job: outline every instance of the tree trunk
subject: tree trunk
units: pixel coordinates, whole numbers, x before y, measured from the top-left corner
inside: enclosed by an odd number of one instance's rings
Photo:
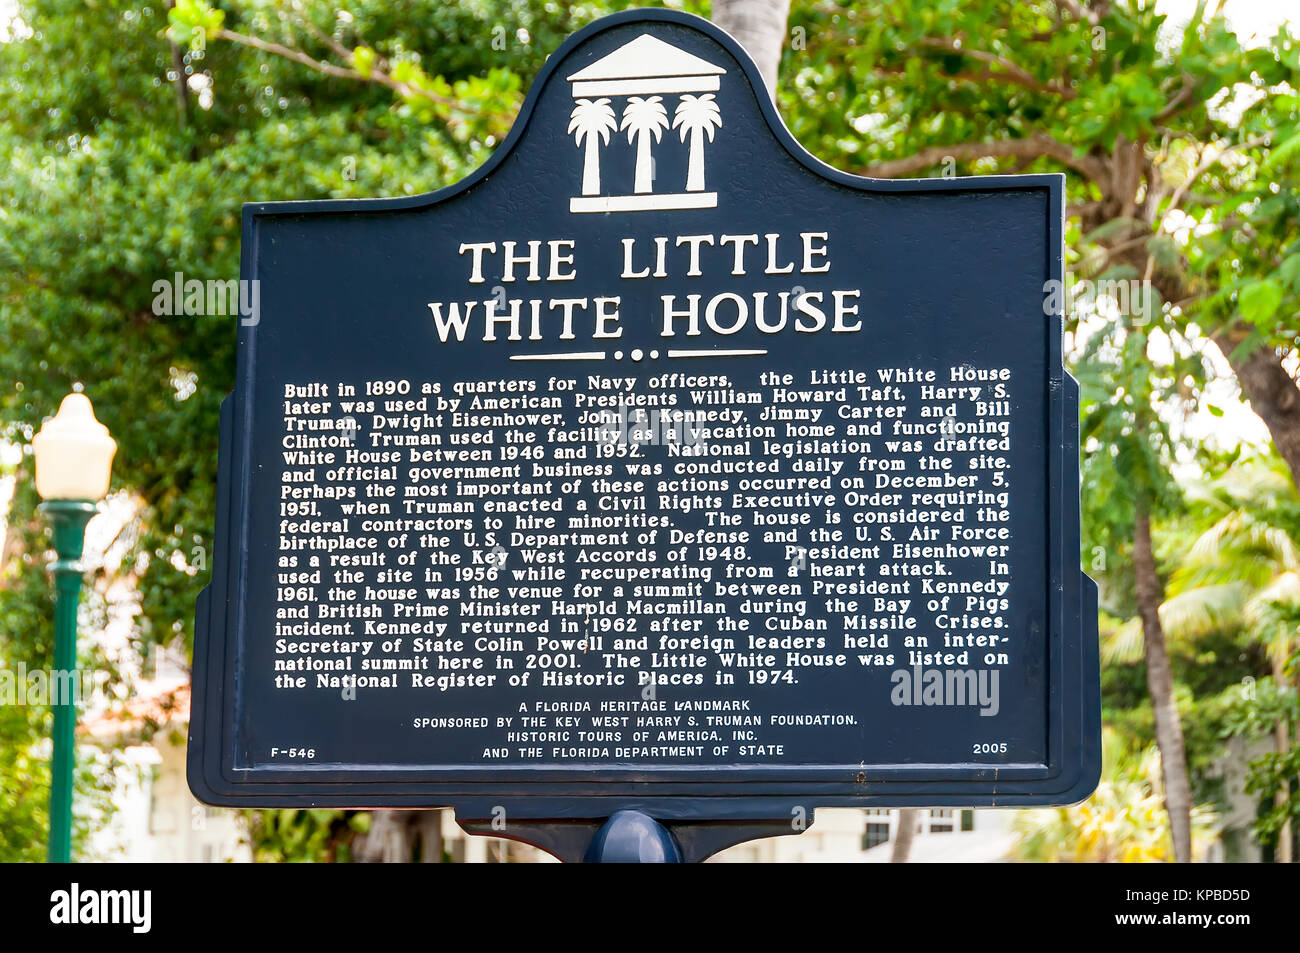
[[[1231,357],[1235,344],[1230,333],[1221,333],[1214,336],[1214,341],[1232,366],[1244,396],[1250,401],[1251,409],[1265,422],[1279,454],[1289,467],[1295,484],[1300,485],[1300,387],[1282,366],[1282,361],[1273,349],[1264,346],[1243,357],[1235,358]]]
[[[755,61],[770,92],[774,91],[782,52],[786,39],[790,0],[714,0],[712,7],[712,21],[728,32],[741,44]]]
[[[1161,755],[1165,806],[1169,817],[1176,862],[1189,862],[1191,858],[1190,814],[1191,797],[1182,730],[1174,698],[1173,678],[1159,615],[1162,591],[1153,556],[1149,515],[1144,502],[1139,500],[1136,511],[1133,559],[1136,595],[1143,632],[1148,686],[1152,701],[1157,744]]]
[[[442,861],[441,810],[389,810],[373,812],[370,830],[356,840],[352,854],[358,863],[438,863]]]
[[[418,817],[417,822],[420,833],[420,855],[419,859],[421,863],[442,863],[444,844],[442,836],[442,829],[443,811],[439,810],[417,811]]]
[[[918,811],[913,808],[899,809],[897,827],[895,833],[891,855],[891,863],[906,863],[909,858],[916,828]]]
[[[1279,454],[1288,466],[1295,484],[1300,487],[1300,383],[1287,372],[1277,351],[1269,346],[1258,347],[1252,352],[1233,358],[1233,352],[1251,329],[1238,323],[1210,335],[1231,366],[1244,397],[1266,426]],[[1120,150],[1118,142],[1116,152],[1107,160],[1101,160],[1104,175],[1079,169],[1107,196],[1095,212],[1084,217],[1084,231],[1094,229],[1116,216],[1127,215],[1139,182],[1132,174],[1141,164],[1130,150]],[[1132,239],[1139,231],[1116,234],[1111,245],[1129,245],[1124,251],[1112,255],[1112,264],[1129,264],[1140,274],[1146,272],[1149,251],[1146,245],[1132,245]],[[1188,296],[1189,289],[1180,276],[1158,270],[1150,278],[1166,302],[1180,301]],[[1157,231],[1160,223],[1156,213],[1160,203],[1152,200],[1161,192],[1149,179],[1146,184],[1147,196],[1141,219]],[[1122,189],[1114,184],[1122,180],[1127,183]],[[1064,161],[1062,156],[1051,156],[1058,161]],[[997,154],[988,148],[980,151]]]

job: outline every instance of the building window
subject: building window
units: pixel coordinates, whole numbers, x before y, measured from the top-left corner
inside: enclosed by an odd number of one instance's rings
[[[890,840],[891,825],[887,823],[878,823],[868,822],[862,838],[862,850],[868,850]]]
[[[954,811],[950,809],[930,809],[929,818],[928,833],[939,833],[952,832],[954,828]]]

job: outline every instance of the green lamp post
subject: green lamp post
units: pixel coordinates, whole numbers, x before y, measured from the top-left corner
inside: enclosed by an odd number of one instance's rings
[[[117,446],[105,427],[96,420],[90,400],[79,392],[64,397],[56,416],[47,420],[33,440],[37,490],[44,502],[40,508],[51,522],[57,559],[52,566],[56,591],[55,614],[55,649],[51,699],[54,715],[50,805],[50,828],[47,857],[50,862],[70,862],[77,697],[73,689],[77,663],[77,612],[83,573],[84,530],[108,488],[111,464]]]

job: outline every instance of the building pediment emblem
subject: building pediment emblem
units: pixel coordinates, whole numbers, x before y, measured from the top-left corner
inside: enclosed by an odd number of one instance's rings
[[[575,100],[567,131],[583,151],[581,194],[570,199],[571,213],[707,208],[717,207],[717,193],[705,189],[705,149],[723,123],[716,95],[725,69],[648,34],[642,35],[567,77]],[[616,132],[626,133],[629,144],[635,144],[635,175],[632,195],[602,195],[600,171],[604,148]],[[670,130],[676,130],[682,143],[689,143],[688,173],[680,191],[655,191],[653,149]]]

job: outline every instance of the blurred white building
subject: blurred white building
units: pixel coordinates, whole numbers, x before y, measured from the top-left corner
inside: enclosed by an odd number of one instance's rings
[[[891,809],[823,808],[816,810],[813,823],[804,833],[745,843],[718,853],[710,862],[731,863],[889,863],[901,812]],[[976,863],[1000,862],[1008,857],[1015,839],[1009,827],[1014,812],[995,810],[949,809],[923,809],[916,811],[916,831],[907,862]]]

